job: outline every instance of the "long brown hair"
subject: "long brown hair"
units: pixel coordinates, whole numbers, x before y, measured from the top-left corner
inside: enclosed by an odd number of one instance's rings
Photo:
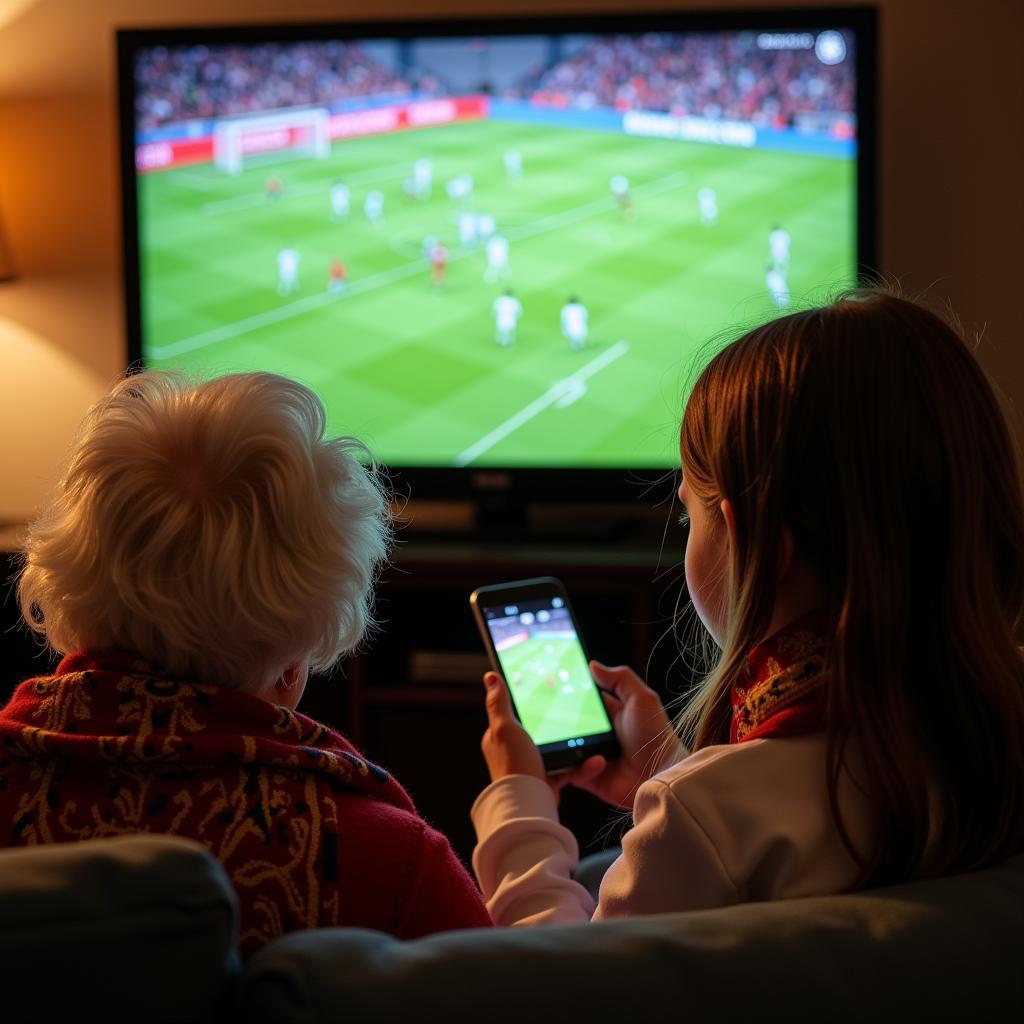
[[[756,328],[723,349],[699,376],[682,419],[681,456],[689,488],[716,515],[722,497],[732,502],[737,528],[726,584],[727,621],[721,659],[684,712],[679,725],[694,748],[728,741],[730,689],[751,647],[764,639],[772,617],[778,542],[786,524],[803,559],[815,570],[826,598],[827,766],[830,805],[844,841],[862,869],[857,886],[945,874],[984,865],[1021,847],[1024,816],[1024,660],[1016,644],[1024,617],[1024,502],[1011,439],[992,388],[964,340],[939,317],[913,302],[879,291],[854,291],[823,308],[794,313]],[[873,848],[857,851],[838,811],[838,782],[851,739],[863,754],[863,780],[873,813]]]

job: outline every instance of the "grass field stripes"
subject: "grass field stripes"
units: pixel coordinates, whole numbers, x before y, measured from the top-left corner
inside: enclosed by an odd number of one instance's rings
[[[584,394],[586,380],[630,351],[628,342],[621,340],[610,348],[568,377],[553,384],[547,392],[498,426],[455,458],[454,465],[458,467],[467,466],[491,448],[553,404],[563,407],[580,398]]]
[[[334,298],[322,293],[294,301],[282,307],[255,315],[167,345],[150,347],[150,352],[154,358],[162,360],[191,352],[310,311],[331,303]],[[613,197],[605,197],[506,231],[509,241],[521,241],[577,223],[612,209],[617,204]],[[354,296],[420,274],[427,261],[422,257],[355,282],[348,288],[348,296]],[[633,192],[637,195],[657,195],[684,184],[686,175],[674,173],[638,186]],[[457,246],[450,252],[449,263],[477,254],[476,247]],[[265,205],[267,199],[262,194],[258,197],[261,205]]]
[[[147,364],[201,374],[264,370],[292,377],[314,388],[325,402],[330,432],[357,435],[388,465],[411,466],[654,468],[676,465],[678,421],[688,387],[722,336],[778,312],[766,286],[770,230],[780,222],[793,238],[788,283],[797,305],[855,281],[855,160],[483,120],[336,142],[328,157],[247,166],[235,177],[206,164],[148,174],[139,179],[141,308]],[[509,262],[502,273],[490,273],[483,242],[461,243],[459,215],[466,210],[491,216],[510,243]],[[560,309],[575,296],[589,311],[587,344],[574,350],[561,333]],[[495,298],[510,288],[523,309],[511,339],[496,338]],[[301,276],[290,294],[280,294],[276,256],[286,246],[301,253]],[[421,156],[433,161],[433,193],[410,197],[403,181]],[[439,238],[448,250],[448,268],[439,282],[424,255],[427,238]],[[339,179],[350,187],[350,214],[339,218],[330,207],[330,185]],[[474,178],[471,199],[452,201],[445,184],[463,173]],[[705,186],[716,190],[718,215],[713,224],[703,222],[698,197]],[[501,155],[511,146],[523,154],[523,178],[509,179]],[[628,176],[633,203],[622,207],[611,194],[610,179]],[[384,216],[372,223],[363,205],[370,190],[384,195]],[[346,287],[330,291],[328,269],[338,259],[347,267]],[[283,183],[278,196],[267,193],[270,174]]]

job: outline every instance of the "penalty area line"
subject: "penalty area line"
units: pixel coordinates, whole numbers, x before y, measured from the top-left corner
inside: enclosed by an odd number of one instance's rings
[[[546,392],[455,457],[453,464],[457,467],[467,466],[481,455],[553,404],[560,404],[570,395],[573,401],[582,394],[583,382],[617,360],[629,351],[628,341],[621,340],[568,377],[556,382]]]
[[[341,302],[347,297],[364,293],[422,272],[425,261],[400,265],[356,281],[347,288],[343,296],[334,295],[326,291],[315,293],[287,304],[164,346],[153,346],[150,350],[151,355],[158,359],[170,358],[248,333],[256,329],[286,320],[317,308]]]

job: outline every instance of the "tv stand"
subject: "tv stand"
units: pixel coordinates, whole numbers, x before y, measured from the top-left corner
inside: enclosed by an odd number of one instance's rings
[[[399,538],[411,541],[445,541],[486,545],[553,544],[564,546],[653,543],[663,535],[668,510],[630,504],[606,504],[590,502],[556,503],[523,502],[504,494],[489,495],[474,502],[437,502],[411,503],[395,511]]]
[[[523,502],[510,499],[508,495],[500,494],[492,494],[482,498],[475,503],[474,525],[481,536],[498,539],[507,536],[525,535],[530,527],[530,516],[528,506]]]

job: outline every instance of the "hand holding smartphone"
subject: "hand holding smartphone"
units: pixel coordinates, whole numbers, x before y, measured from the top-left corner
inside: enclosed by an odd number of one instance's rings
[[[469,600],[494,669],[505,679],[516,715],[540,751],[547,773],[563,771],[598,753],[610,759],[619,755],[619,746],[601,696],[592,677],[565,587],[554,577],[543,577],[477,588]]]

